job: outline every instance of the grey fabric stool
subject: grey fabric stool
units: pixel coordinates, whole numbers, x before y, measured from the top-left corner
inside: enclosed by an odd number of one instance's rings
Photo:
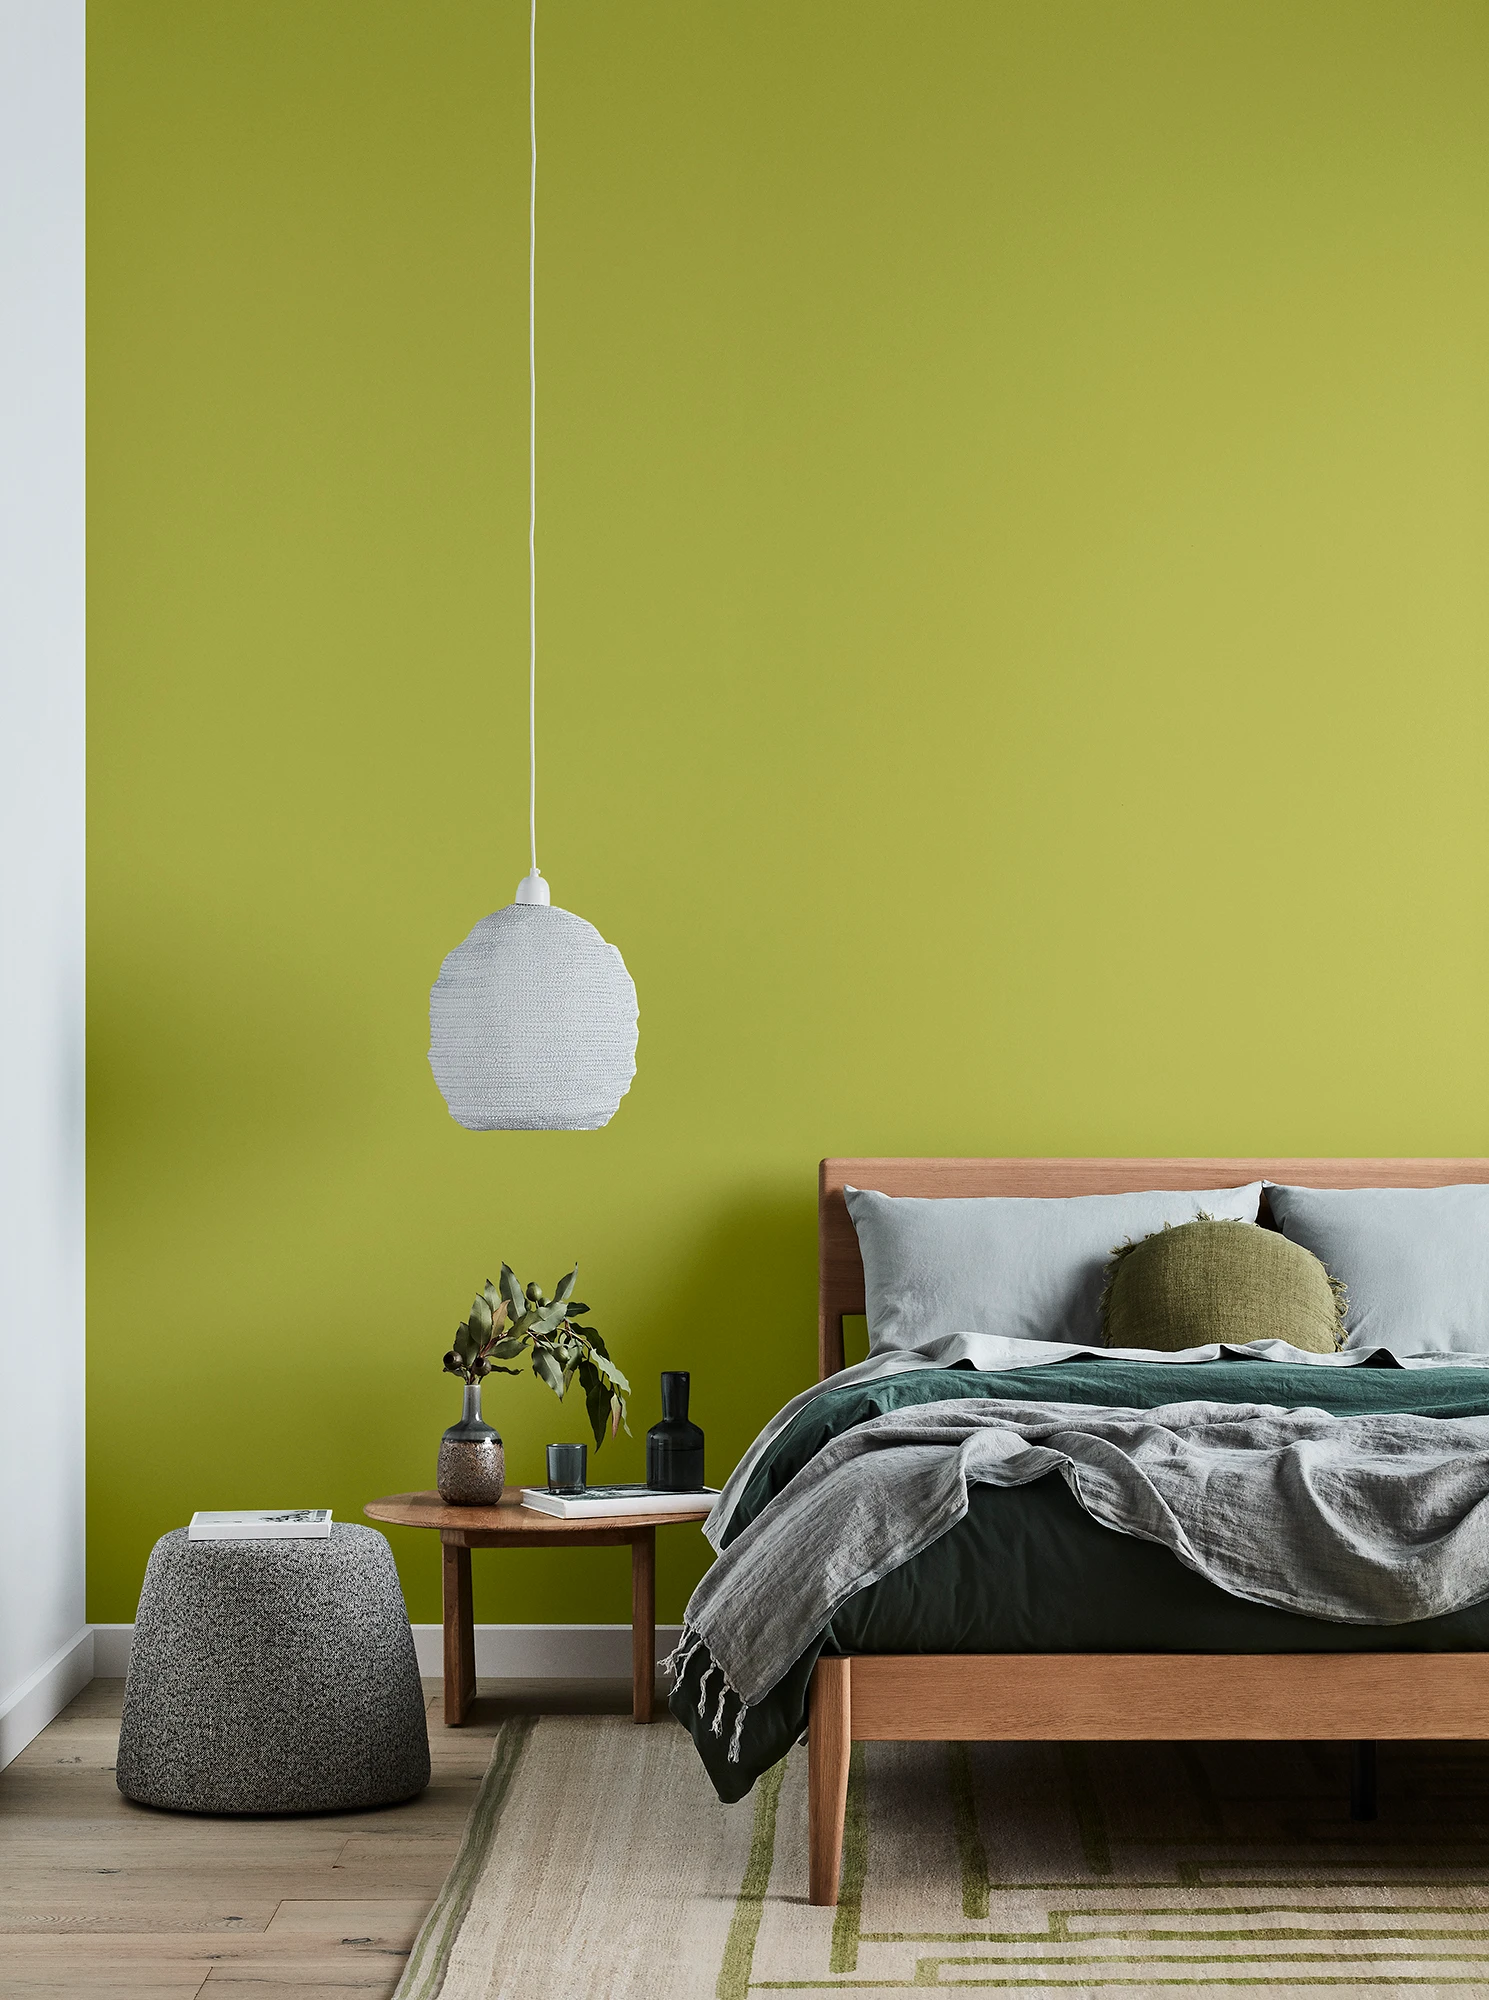
[[[128,1798],[153,1806],[210,1814],[300,1813],[372,1807],[413,1797],[428,1784],[430,1763],[424,1702],[411,1633],[391,1549],[383,1536],[365,1527],[333,1523],[329,1539],[192,1542],[183,1528],[163,1536],[150,1555],[141,1595],[124,1700],[117,1765],[117,1786]]]

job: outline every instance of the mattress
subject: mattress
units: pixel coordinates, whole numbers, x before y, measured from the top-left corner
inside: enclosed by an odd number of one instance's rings
[[[1166,1549],[1109,1531],[1087,1515],[1058,1475],[1018,1488],[974,1487],[967,1517],[921,1554],[847,1602],[820,1640],[745,1719],[737,1763],[700,1709],[691,1674],[673,1692],[671,1706],[691,1732],[721,1798],[736,1800],[789,1748],[805,1728],[808,1685],[819,1652],[1222,1652],[1489,1650],[1489,1600],[1449,1616],[1404,1625],[1370,1626],[1322,1621],[1240,1600],[1186,1569]],[[1446,1366],[1415,1372],[1388,1366],[1333,1369],[1242,1359],[1181,1364],[1075,1359],[1053,1366],[990,1373],[960,1368],[916,1371],[821,1393],[803,1408],[757,1464],[723,1539],[731,1542],[829,1438],[886,1411],[949,1398],[988,1397],[1149,1408],[1189,1400],[1263,1403],[1349,1415],[1388,1411],[1449,1417],[1489,1414],[1489,1370]]]

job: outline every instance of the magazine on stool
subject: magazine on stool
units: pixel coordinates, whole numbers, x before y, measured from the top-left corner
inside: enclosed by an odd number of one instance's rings
[[[331,1509],[249,1509],[218,1511],[198,1511],[193,1514],[188,1531],[188,1539],[194,1541],[219,1541],[277,1539],[329,1539],[331,1525]]]

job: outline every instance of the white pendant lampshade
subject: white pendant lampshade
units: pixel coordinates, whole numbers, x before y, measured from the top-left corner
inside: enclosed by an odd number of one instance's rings
[[[483,918],[445,959],[430,998],[430,1066],[453,1117],[469,1130],[595,1129],[608,1123],[634,1077],[639,1013],[635,989],[618,950],[581,917],[548,904],[547,883],[530,875],[519,888],[517,901]]]
[[[607,1125],[634,1077],[638,1014],[636,992],[619,952],[579,915],[551,906],[548,885],[538,868],[536,834],[536,390],[535,345],[536,100],[535,89],[536,0],[532,0],[530,51],[531,182],[529,251],[530,473],[529,550],[529,754],[531,871],[518,888],[515,902],[480,920],[466,939],[446,956],[430,997],[430,1065],[453,1118],[470,1130],[591,1130]]]

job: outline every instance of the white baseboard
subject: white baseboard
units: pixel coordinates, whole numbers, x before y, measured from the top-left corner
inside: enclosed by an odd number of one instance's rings
[[[631,1674],[631,1628],[629,1624],[523,1625],[478,1624],[475,1628],[476,1671],[479,1677],[514,1678],[629,1679]],[[417,1624],[412,1627],[421,1675],[436,1676],[442,1672],[443,1626]],[[679,1641],[681,1626],[657,1626],[656,1655],[660,1661]]]
[[[93,1626],[94,1648],[94,1674],[101,1678],[123,1678],[127,1672],[134,1628],[132,1623],[124,1624],[101,1624]]]
[[[475,1628],[476,1670],[480,1678],[629,1679],[631,1671],[631,1627],[627,1624],[478,1624]],[[93,1654],[89,1672],[102,1677],[123,1677],[127,1671],[134,1627],[128,1623],[92,1627]],[[442,1670],[442,1625],[417,1623],[412,1627],[421,1676],[438,1676]],[[677,1644],[681,1628],[676,1625],[658,1625],[655,1647],[659,1661]]]
[[[84,1627],[36,1670],[0,1707],[0,1769],[9,1763],[76,1697],[95,1675],[95,1649],[93,1629]]]

